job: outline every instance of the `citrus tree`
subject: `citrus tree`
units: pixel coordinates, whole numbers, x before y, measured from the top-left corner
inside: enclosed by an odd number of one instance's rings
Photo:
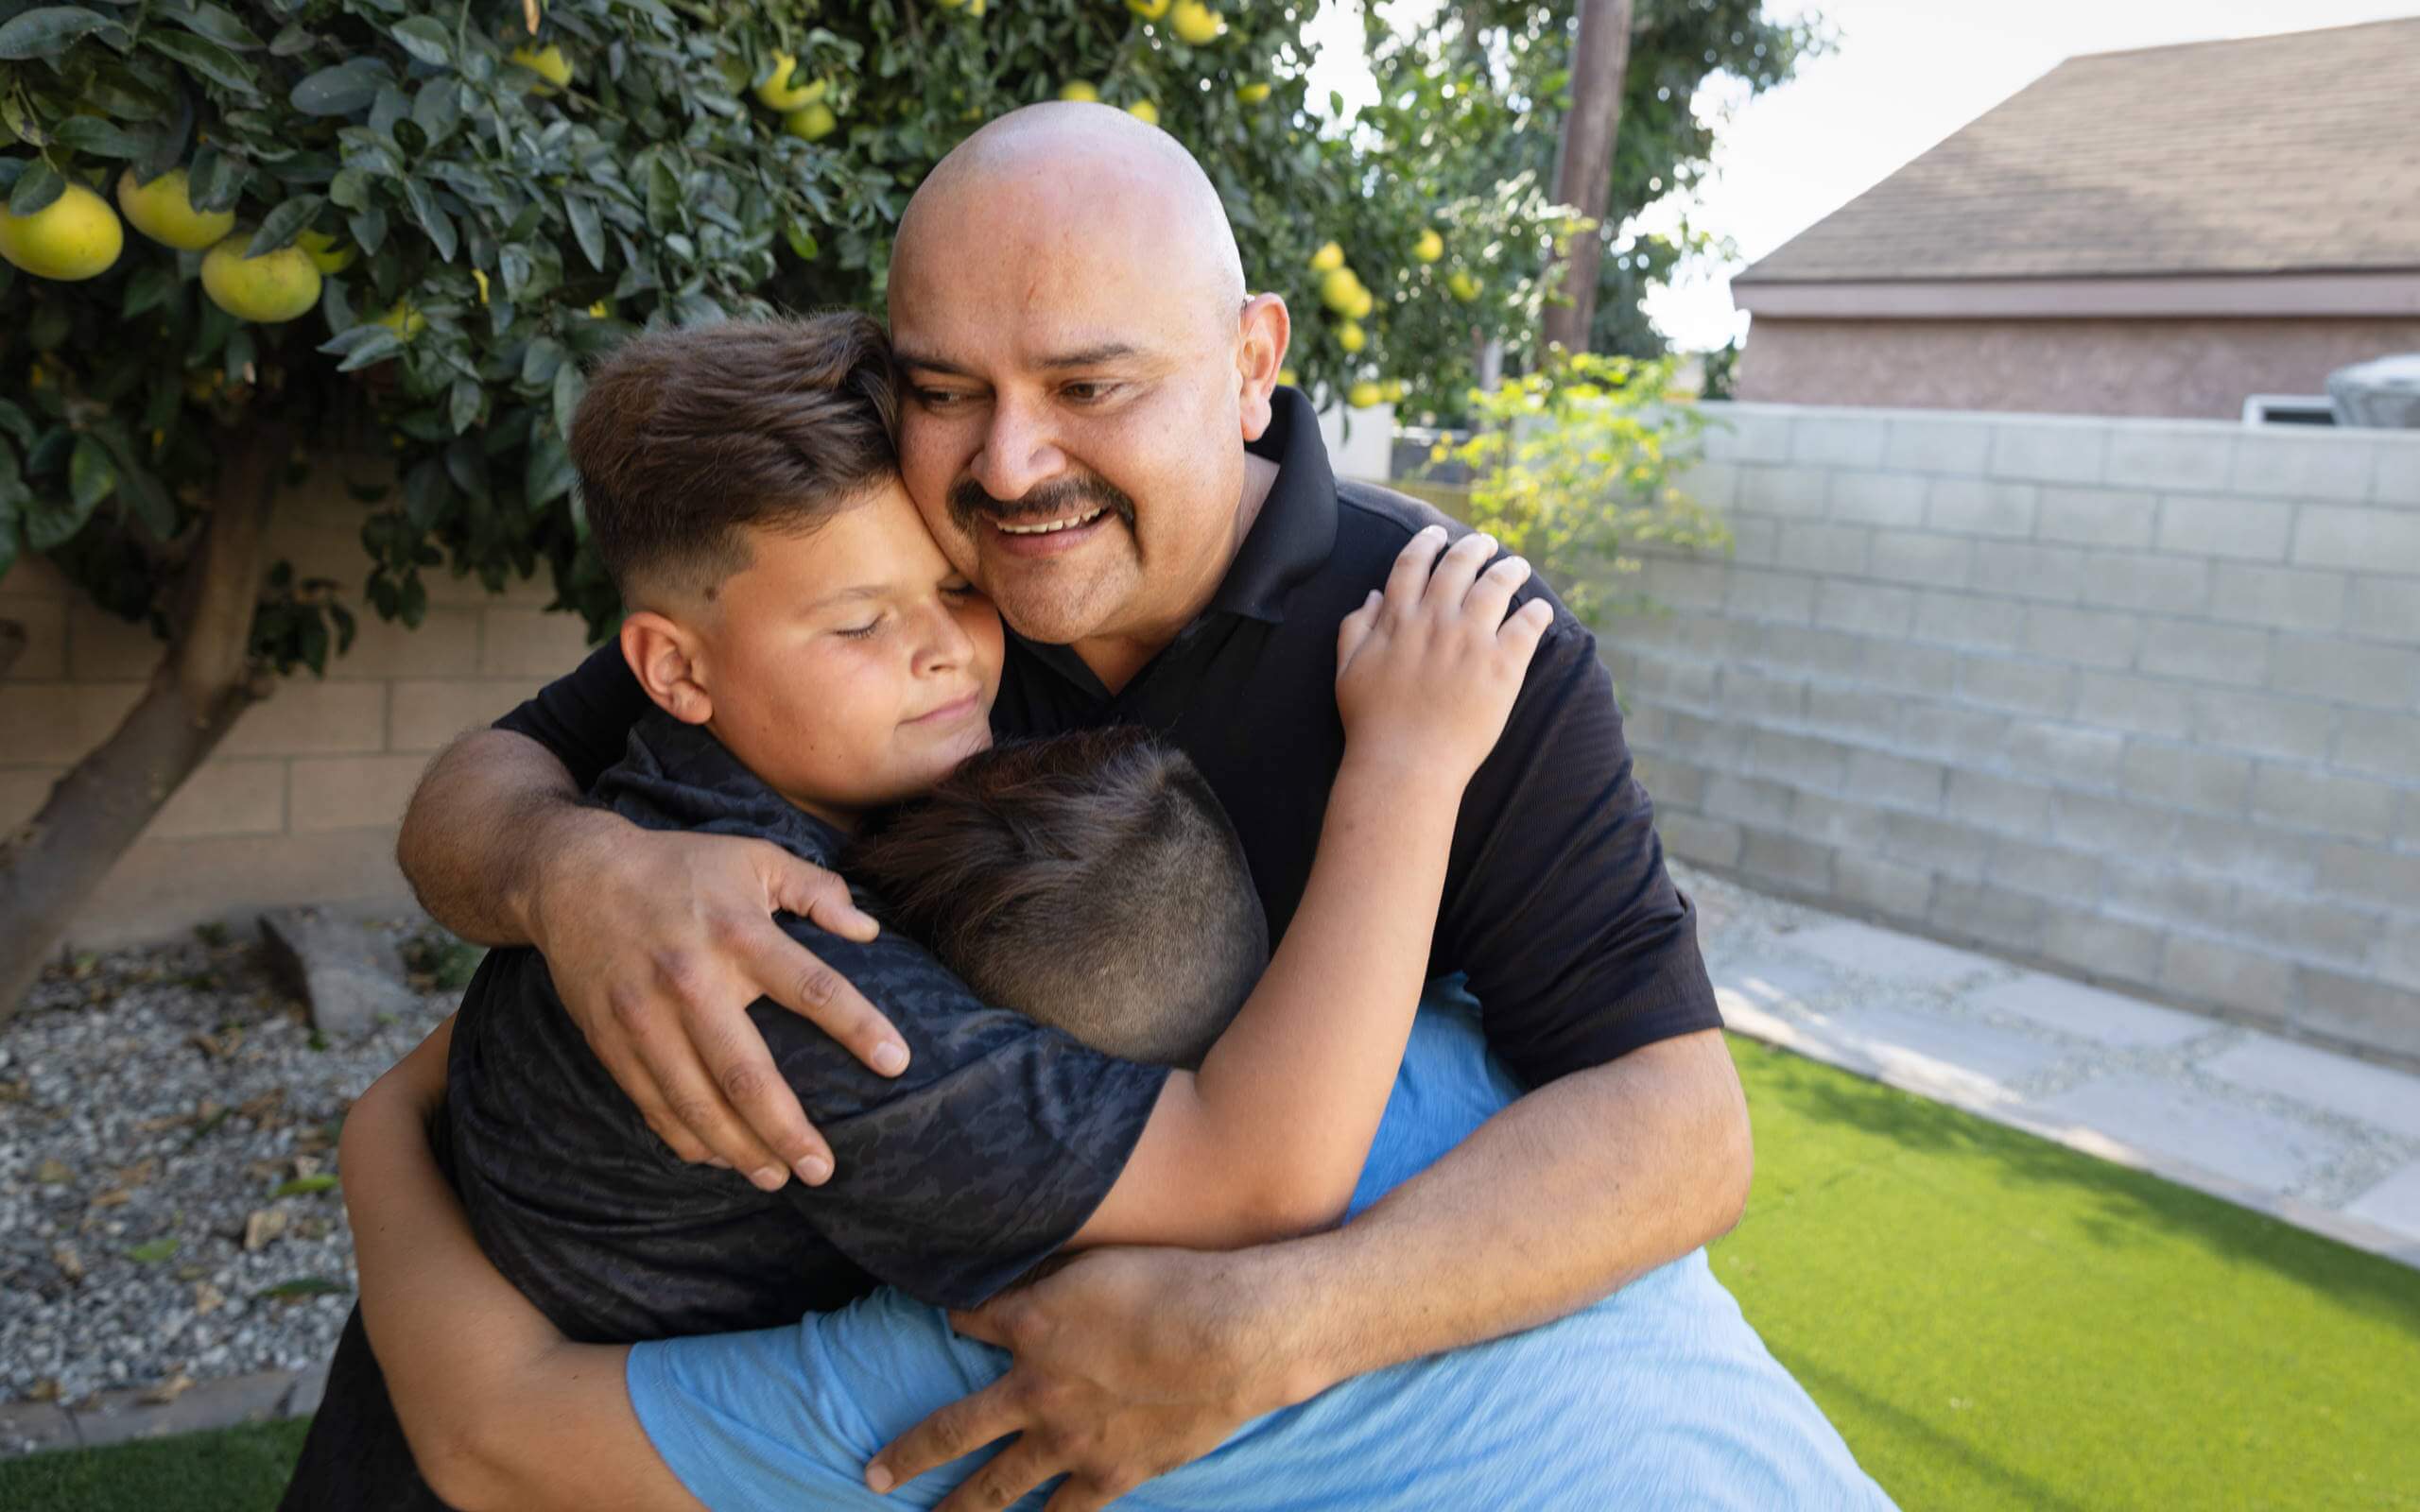
[[[358,611],[417,623],[435,572],[500,585],[539,573],[600,632],[618,610],[586,541],[563,439],[587,363],[638,327],[836,304],[880,308],[891,230],[912,186],[965,133],[1009,109],[1049,97],[1094,98],[1155,121],[1191,146],[1228,201],[1254,284],[1285,292],[1305,317],[1295,376],[1320,391],[1378,398],[1386,318],[1411,294],[1380,269],[1417,268],[1431,209],[1389,190],[1389,170],[1329,129],[1303,84],[1310,5],[1217,11],[1196,0],[1023,0],[987,15],[986,0],[884,0],[828,10],[799,0],[0,0],[0,576],[24,553],[42,554],[108,609],[158,629],[163,658],[135,709],[61,781],[33,822],[0,843],[0,1013],[113,861],[250,704],[344,649]],[[301,580],[264,545],[275,496],[306,467],[338,468],[361,508],[359,580]],[[1362,298],[1326,284],[1328,242],[1369,248],[1370,316],[1358,349],[1341,334]]]

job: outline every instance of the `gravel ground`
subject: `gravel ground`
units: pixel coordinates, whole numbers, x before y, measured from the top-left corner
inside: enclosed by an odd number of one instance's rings
[[[354,1297],[352,1243],[334,1177],[336,1133],[349,1102],[452,1008],[459,995],[419,976],[420,1007],[354,1043],[318,1043],[300,1007],[268,978],[257,944],[198,941],[83,957],[51,971],[0,1034],[0,1400],[56,1400],[72,1405],[103,1389],[150,1388],[164,1400],[197,1380],[320,1364],[329,1356]],[[430,927],[415,919],[385,926],[400,944]]]

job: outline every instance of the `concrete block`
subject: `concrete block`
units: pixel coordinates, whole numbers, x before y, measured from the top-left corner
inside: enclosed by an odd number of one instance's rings
[[[2232,433],[2200,429],[2140,428],[2121,423],[2110,431],[2104,475],[2110,484],[2161,490],[2205,490],[2221,489],[2226,482],[2237,439]]]
[[[2247,1109],[2215,1096],[2145,1074],[2132,1073],[2089,1081],[2036,1104],[2039,1112],[2063,1123],[2077,1125],[2163,1160],[2190,1165],[2273,1193],[2292,1187],[2343,1154],[2341,1144],[2308,1125],[2273,1114]]]
[[[2213,1021],[2043,973],[2029,972],[2014,979],[1983,988],[1967,1000],[1971,1005],[1991,1012],[2008,1014],[2065,1034],[2124,1050],[2171,1047],[2206,1035],[2223,1026]]]
[[[143,683],[0,683],[0,760],[14,764],[69,764],[78,760],[114,730],[144,691]]]
[[[1832,797],[1824,793],[1800,788],[1793,794],[1788,817],[1790,833],[1830,846],[1860,850],[1878,849],[1887,835],[1888,816],[1883,810],[1859,802]]]
[[[391,829],[401,823],[406,803],[427,762],[423,756],[415,755],[295,759],[291,766],[291,826],[298,833],[369,826]]]
[[[1753,720],[1772,719],[1794,721],[1801,716],[1804,683],[1796,679],[1772,676],[1750,667],[1732,665],[1721,669],[1719,691],[1721,707],[1734,713]]]
[[[2356,635],[2420,644],[2420,580],[2359,576],[2353,580],[2345,627]]]
[[[519,609],[491,608],[484,611],[479,669],[484,676],[549,679],[573,671],[592,648],[584,620],[570,612],[544,612]]]
[[[1979,541],[1975,546],[1974,585],[1986,591],[2053,603],[2073,603],[2081,596],[2088,553],[2082,548],[2000,541]]]
[[[1792,417],[1777,410],[1726,404],[1719,409],[1709,405],[1704,412],[1707,424],[1703,434],[1703,454],[1711,461],[1783,461],[1791,454]]]
[[[2348,1215],[2404,1235],[2420,1235],[2420,1160],[2405,1166],[2348,1202],[2342,1211]]]
[[[67,605],[67,675],[80,681],[147,679],[160,663],[166,644],[143,622],[130,622],[79,595]]]
[[[2259,561],[2284,560],[2291,528],[2293,507],[2283,503],[2212,495],[2167,495],[2160,502],[2157,549],[2183,556],[2210,556]]]
[[[1869,642],[1864,645],[1859,673],[1865,681],[1904,693],[1945,697],[1956,688],[1957,654],[1942,647],[1907,643]]]
[[[2420,1057],[2420,989],[2316,966],[2302,965],[2295,971],[2300,999],[2292,1015],[2293,1025],[2302,1030],[2410,1057]]]
[[[400,1017],[416,1009],[418,999],[406,984],[401,962],[384,937],[360,923],[315,907],[273,909],[260,916],[259,928],[271,971],[307,1005],[314,1027],[324,1035],[354,1037],[372,1031],[385,1017]]]
[[[2377,776],[2420,782],[2420,718],[2371,711],[2345,709],[2334,756],[2336,765]]]
[[[1820,469],[1796,465],[1744,466],[1739,470],[1737,509],[1752,513],[1805,519],[1820,519],[1824,515],[1828,475]]]
[[[1864,526],[1795,523],[1785,524],[1780,548],[1781,564],[1793,570],[1830,576],[1862,576],[1865,571],[1867,547],[1872,532]]]
[[[1724,607],[1732,613],[1753,619],[1803,625],[1811,621],[1818,579],[1799,574],[1770,572],[1736,567],[1730,572]]]
[[[1650,558],[1643,574],[1643,591],[1665,605],[1680,609],[1718,610],[1725,603],[1730,565],[1689,558]],[[576,647],[557,647],[574,653],[550,667],[535,664],[552,658],[533,653],[526,657],[531,665],[526,675],[544,680],[571,671],[584,654]],[[483,660],[495,662],[491,630],[490,647]]]
[[[2273,954],[2250,950],[2207,936],[2180,934],[2170,936],[2161,965],[2159,984],[2165,989],[2189,999],[2206,1001],[2275,1021],[2285,1020],[2294,1000],[2291,962]]]
[[[2145,802],[2230,815],[2240,813],[2252,783],[2252,761],[2247,757],[2193,746],[2174,746],[2140,739],[2130,746],[2123,764],[2122,787],[2127,794]]]
[[[2117,673],[2084,670],[2079,676],[2076,719],[2086,725],[2181,740],[2189,738],[2192,730],[2192,698],[2196,690],[2186,684]]]
[[[24,644],[0,674],[0,681],[53,680],[66,677],[66,646],[69,600],[0,591],[0,622],[16,626]],[[10,580],[0,577],[0,589],[8,589]]]
[[[2154,980],[2167,937],[2163,932],[2142,924],[2108,917],[2096,910],[2078,910],[2052,901],[2048,906],[2040,947],[2043,955],[2105,980],[2149,983]]]
[[[2041,898],[1998,887],[1987,882],[1969,882],[1945,876],[1936,881],[1927,919],[1934,927],[1949,935],[1976,939],[1996,947],[2026,953],[2036,951],[2047,912]]]
[[[2196,614],[2206,610],[2211,591],[2211,567],[2207,561],[2145,553],[2111,552],[2087,555],[2083,564],[2082,601],[2094,606],[2170,614]]]
[[[2377,507],[2307,505],[2302,507],[2292,540],[2291,560],[2301,566],[2381,571],[2396,576],[2420,576],[2420,512],[2403,512]]]
[[[2108,856],[2158,855],[2173,841],[2176,816],[2166,810],[2147,808],[2131,800],[2062,790],[2053,800],[2050,834],[2057,842]]]
[[[1853,847],[1841,849],[1835,856],[1833,895],[1848,902],[1891,917],[1916,919],[1926,917],[1935,878],[1930,869],[1900,863]]]
[[[1810,725],[1865,739],[1888,739],[1897,725],[1904,699],[1894,694],[1859,686],[1819,680],[1806,685],[1802,717]]]
[[[1705,785],[1703,810],[1708,816],[1777,831],[1784,829],[1791,797],[1790,787],[1775,782],[1720,771],[1710,776]]]
[[[474,608],[431,606],[419,627],[411,628],[367,612],[357,615],[358,630],[352,649],[329,662],[328,674],[331,679],[384,679],[401,677],[452,677],[475,675],[478,669],[481,611]]]
[[[1937,763],[1911,759],[1876,750],[1859,749],[1850,752],[1842,790],[1860,802],[1929,815],[1939,813],[1946,782],[1946,769]]]
[[[1773,830],[1750,825],[1743,828],[1743,846],[1737,867],[1743,873],[1802,893],[1827,894],[1832,886],[1833,848]]]
[[[231,835],[175,841],[141,840],[121,857],[73,928],[78,945],[96,950],[163,937],[205,920],[233,922],[273,903],[306,903],[384,909],[411,907],[410,894],[393,862],[393,832],[363,828],[320,834]],[[229,881],[240,878],[240,892]]]
[[[2027,610],[2019,646],[2033,656],[2087,666],[2124,668],[2134,665],[2143,624],[2138,616],[2110,611],[2035,604]]]
[[[1760,566],[1772,565],[1778,558],[1780,522],[1768,518],[1734,515],[1729,521],[1734,536],[1733,561],[1737,564]]]
[[[2395,907],[2408,912],[2420,912],[2420,854],[2407,854],[2387,850],[2375,841],[2369,844],[2340,842],[2325,845],[2319,850],[2316,885],[2332,895],[2378,908]]]
[[[2262,686],[2270,671],[2271,636],[2266,630],[2171,620],[2152,620],[2146,625],[2138,662],[2144,672],[2250,687]]]
[[[1942,813],[1950,818],[1985,828],[2027,834],[2041,834],[2048,825],[2053,794],[2050,788],[1994,775],[1965,766],[1950,770]]]
[[[74,1414],[78,1442],[87,1449],[169,1436],[244,1422],[270,1421],[292,1388],[293,1372],[275,1370],[203,1383],[164,1403],[144,1402],[140,1389],[107,1393],[94,1405]]]
[[[2286,498],[2360,500],[2368,498],[2376,459],[2376,444],[2357,432],[2327,432],[2305,435],[2279,434],[2273,426],[2245,430],[2238,439],[2228,484],[2233,490]]]
[[[2061,787],[2115,788],[2120,780],[2125,741],[2121,734],[2075,725],[2023,718],[2010,720],[2004,747],[2005,757],[2014,769],[2034,775]]]
[[[143,833],[147,839],[175,840],[217,835],[278,833],[285,828],[286,773],[283,760],[221,760],[207,761],[187,778]]]
[[[1753,741],[1752,759],[1754,771],[1767,779],[1781,782],[1794,788],[1838,789],[1843,784],[1850,747],[1821,737],[1768,728],[1756,730]]]
[[[1847,971],[1901,985],[1945,988],[1996,971],[1998,964],[1986,957],[1902,933],[1850,920],[1841,920],[1795,931],[1781,941],[1793,954],[1807,954]]]
[[[1914,589],[1832,578],[1824,579],[1815,603],[1815,623],[1846,631],[1888,637],[1905,636],[1913,623],[1917,596]]]
[[[1708,775],[1705,769],[1679,759],[1657,754],[1651,760],[1643,750],[1635,774],[1640,785],[1655,802],[1694,810],[1702,804],[1704,783]]]
[[[1736,867],[1742,846],[1742,832],[1737,824],[1674,810],[1658,813],[1655,828],[1668,852],[1689,862],[1722,868]]]
[[[1855,1004],[1821,1014],[1813,1022],[1793,1027],[1851,1064],[1864,1063],[1901,1086],[1970,1104],[2014,1101],[2008,1084],[2050,1072],[2066,1055],[2062,1047],[1974,1020],[1899,1007]]]
[[[1794,423],[1791,460],[1821,467],[1873,469],[1881,465],[1887,442],[1888,421],[1880,418],[1827,414],[1799,416]]]
[[[1923,520],[1927,480],[1914,474],[1867,472],[1840,472],[1832,474],[1826,488],[1828,514],[1835,521],[1893,526],[1915,526]]]
[[[2105,905],[2114,916],[2167,924],[2181,924],[2191,930],[2217,932],[2228,930],[2233,915],[2234,884],[2223,879],[2185,870],[2166,857],[2113,854]]]
[[[2095,483],[2103,476],[2109,431],[2105,423],[2095,421],[2002,421],[1996,423],[1987,469],[1991,476],[2057,483]]]
[[[2303,962],[2329,963],[2348,971],[2362,972],[2382,932],[2382,917],[2336,902],[2291,895],[2246,881],[2234,890],[2230,936],[2242,945],[2272,950]]]
[[[2420,446],[2409,433],[2399,436],[2378,436],[2374,438],[2378,453],[2370,497],[2373,502],[2403,508],[2420,507]]]
[[[1936,479],[1927,496],[1926,522],[1935,529],[1968,535],[2027,540],[2033,534],[2038,490],[2031,484],[1997,482],[1965,478]]]
[[[1733,508],[1737,500],[1739,470],[1737,465],[1698,457],[1685,460],[1677,465],[1670,478],[1671,486],[1685,495],[1711,509],[1727,511]]]
[[[386,747],[386,684],[371,682],[321,681],[305,678],[282,680],[273,696],[242,714],[218,748],[227,756],[313,755],[377,751]]]
[[[1906,863],[1921,866],[1937,874],[1937,881],[1949,879],[1979,881],[1982,877],[1993,836],[1971,827],[1929,816],[1895,812],[1889,818],[1884,849],[1886,854]]]
[[[1709,972],[1727,1017],[1735,1004],[1794,1017],[1839,1000],[1850,988],[1823,961],[1791,954],[1778,953],[1713,966]]]
[[[1991,422],[1947,415],[1938,417],[1902,413],[1892,416],[1884,464],[1893,471],[1979,476],[1984,473],[1993,438]]]
[[[2006,732],[2013,720],[2005,713],[1949,703],[1927,703],[1909,707],[1900,725],[1900,743],[1905,751],[1936,758],[1951,767],[1998,765],[2005,760]]]
[[[2301,569],[2221,563],[2217,567],[2209,613],[2215,618],[2232,623],[2312,631],[2335,631],[2343,626],[2351,581],[2342,575]]]
[[[1867,647],[1875,644],[1864,637],[1829,627],[1763,626],[1752,658],[1770,670],[1844,678],[1857,675],[1862,667]]]
[[[21,1401],[0,1404],[0,1457],[75,1449],[79,1444],[72,1416],[57,1402]]]
[[[1974,543],[1965,537],[1887,528],[1877,530],[1871,541],[1867,576],[1893,582],[1933,588],[1966,586],[1972,578]]]
[[[2043,541],[2090,547],[2142,549],[2152,544],[2157,505],[2155,494],[2127,490],[2049,486],[2041,490],[2037,507],[2036,536]]]
[[[2067,714],[2075,704],[2076,671],[2064,665],[1968,654],[1959,660],[1959,693],[1969,700],[2016,713],[2056,717]]]
[[[1740,744],[1739,738],[1731,726],[1680,710],[1669,710],[1663,734],[1664,748],[1670,752],[1694,759],[1733,755]]]
[[[2397,711],[2420,707],[2420,649],[2278,632],[2268,685],[2280,692],[2333,699],[2351,704]]]
[[[389,749],[399,752],[436,750],[466,730],[489,725],[538,690],[530,679],[400,679],[384,686],[389,696]]]
[[[2266,888],[2295,890],[2316,887],[2323,840],[2249,822],[2238,813],[2179,815],[2169,852],[2179,867],[2198,876],[2254,884]]]
[[[1914,633],[1922,641],[1973,649],[2012,650],[2020,644],[2024,631],[2025,607],[2014,600],[1956,592],[1926,591],[1919,595],[1915,610]]]

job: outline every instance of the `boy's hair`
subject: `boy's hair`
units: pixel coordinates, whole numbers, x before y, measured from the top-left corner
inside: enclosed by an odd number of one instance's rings
[[[812,317],[655,330],[625,341],[592,375],[573,421],[569,449],[597,551],[627,603],[666,592],[712,599],[723,579],[748,565],[747,527],[808,532],[895,471],[896,402],[888,343],[879,324],[863,313],[842,312]]]
[[[892,922],[921,939],[985,1000],[1065,1030],[1095,1048],[1133,1060],[1195,1067],[1249,995],[1270,958],[1267,924],[1237,834],[1206,782],[1184,755],[1130,726],[1004,745],[968,759],[929,796],[905,807],[856,843],[842,867],[878,893]]]

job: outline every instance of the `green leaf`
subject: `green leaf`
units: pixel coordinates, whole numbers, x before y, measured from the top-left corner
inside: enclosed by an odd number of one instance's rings
[[[457,83],[453,78],[440,77],[424,81],[413,99],[411,118],[433,146],[449,135],[460,117],[460,105]]]
[[[113,27],[118,25],[112,18],[79,7],[46,7],[26,10],[0,26],[0,60],[56,57],[78,38],[104,27]]]
[[[167,19],[224,47],[240,52],[261,49],[263,43],[235,15],[206,0],[198,0],[187,11],[164,10]]]
[[[268,213],[247,248],[246,258],[257,257],[290,245],[298,233],[304,229],[325,202],[321,196],[303,195],[288,198]]]
[[[406,344],[398,332],[387,326],[372,323],[357,325],[334,340],[330,345],[357,337],[345,352],[337,370],[340,372],[355,371],[389,359],[404,350]]]
[[[420,61],[438,67],[449,66],[452,60],[452,44],[450,36],[443,24],[429,16],[414,16],[398,23],[390,32],[399,46]]]
[[[435,192],[421,179],[406,179],[404,185],[406,199],[416,218],[429,236],[441,261],[453,262],[458,247],[458,232],[451,218],[439,203]]]
[[[524,490],[527,507],[533,509],[544,507],[571,490],[577,476],[563,442],[551,426],[541,425],[533,434],[526,458]]]
[[[577,241],[592,267],[600,273],[606,269],[606,248],[599,215],[595,204],[583,197],[567,194],[564,198],[564,206]]]
[[[793,252],[804,261],[813,261],[819,254],[821,246],[804,220],[793,217],[785,226],[786,237]]]
[[[141,466],[128,465],[122,455],[118,493],[121,501],[154,537],[164,542],[176,534],[177,513],[175,503],[156,477]]]
[[[117,479],[116,466],[107,450],[95,438],[88,434],[77,438],[70,464],[70,480],[73,501],[79,513],[88,515],[95,507],[115,490]]]
[[[98,116],[79,114],[60,122],[53,129],[53,140],[77,151],[103,157],[124,160],[139,156],[148,145],[147,139],[130,132]]]
[[[348,225],[356,243],[366,253],[375,256],[384,243],[388,225],[385,210],[372,206],[348,217]]]
[[[418,463],[406,476],[403,489],[406,518],[417,531],[425,532],[434,528],[441,523],[453,497],[442,463],[432,457]]]
[[[253,68],[227,47],[198,35],[153,30],[143,33],[142,43],[223,87],[252,95],[258,93]]]
[[[122,306],[122,318],[130,319],[166,301],[176,290],[180,283],[173,266],[146,262],[129,280]]]
[[[38,160],[26,168],[17,180],[9,197],[9,213],[16,216],[27,216],[48,207],[64,192],[67,180],[45,162]]]
[[[550,337],[541,336],[531,342],[524,353],[520,380],[523,385],[531,388],[545,387],[553,383],[557,370],[566,359],[566,354],[562,345]]]
[[[221,151],[214,145],[205,145],[196,153],[188,172],[187,196],[197,210],[217,212],[233,208],[248,174],[246,166],[232,155]]]
[[[32,422],[17,404],[0,397],[0,429],[14,438],[21,448],[30,451],[35,444],[36,435]]]
[[[288,97],[293,108],[305,114],[320,116],[348,116],[368,108],[375,99],[378,90],[389,81],[386,69],[371,60],[356,59],[313,73],[297,83]]]
[[[456,433],[467,431],[477,420],[481,405],[482,390],[479,384],[469,378],[457,379],[452,387],[449,403],[449,420]]]
[[[300,22],[286,24],[268,43],[268,48],[272,56],[283,58],[297,56],[309,50],[316,43],[316,36],[310,27]]]
[[[175,1237],[164,1237],[142,1245],[130,1247],[125,1251],[128,1258],[144,1264],[152,1264],[166,1261],[179,1251],[181,1241]]]
[[[568,435],[572,427],[572,421],[584,391],[584,379],[577,364],[565,362],[554,373],[552,399],[556,428],[561,434]]]
[[[273,1190],[270,1197],[278,1198],[326,1192],[338,1187],[338,1177],[333,1174],[321,1173],[295,1177],[283,1183]]]

